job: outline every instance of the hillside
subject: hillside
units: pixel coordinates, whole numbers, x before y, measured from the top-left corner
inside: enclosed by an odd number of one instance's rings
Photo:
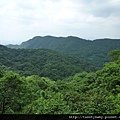
[[[89,62],[90,63],[94,64],[98,69],[102,68],[102,67],[104,63],[109,61],[107,57],[108,52],[112,50],[118,49],[119,51],[120,47],[120,39],[107,39],[109,38],[93,40],[93,41],[83,39],[76,37],[71,36],[67,37],[59,37],[47,36],[43,37],[39,36],[37,36],[33,38],[25,42],[24,42],[20,45],[9,45],[6,47],[16,48],[20,48],[35,49],[42,48],[51,49],[59,52],[63,54],[68,54],[70,55],[79,57]]]
[[[48,77],[54,80],[62,79],[75,74],[76,73],[84,71],[88,71],[89,72],[94,70],[93,66],[92,66],[86,62],[76,57],[66,56],[68,55],[63,55],[55,51],[46,49],[11,49],[4,46],[0,45],[0,65],[2,69],[4,68],[8,68],[11,70],[15,71],[20,74],[23,75],[27,76],[32,75],[38,75],[42,77]]]
[[[23,115],[26,114],[30,116],[29,120],[31,120],[31,116],[35,115],[35,117],[32,117],[32,120],[40,119],[45,120],[46,116],[41,117],[41,116],[36,117],[36,115],[43,115],[47,114],[50,119],[49,120],[68,120],[70,115],[70,114],[75,115],[75,120],[79,114],[82,115],[86,114],[86,118],[96,119],[101,117],[101,119],[111,119],[113,114],[113,118],[119,119],[120,109],[120,55],[120,51],[116,50],[112,51],[110,51],[108,55],[111,59],[111,62],[106,63],[102,69],[95,72],[87,73],[89,72],[84,72],[78,73],[73,76],[69,77],[65,79],[55,81],[51,79],[35,75],[27,76],[22,76],[12,71],[3,72],[3,69],[0,69],[0,105],[0,112],[1,116],[0,120],[12,120],[16,120],[16,118],[14,119],[9,115],[18,114],[22,115],[22,117],[18,115],[17,116],[17,120],[22,120],[26,120],[26,116],[25,119],[23,119]],[[54,119],[52,115],[58,115],[62,115],[58,117],[58,116]],[[96,117],[96,118],[93,117],[94,113]],[[65,118],[64,116],[63,114],[65,114]],[[100,116],[96,116],[96,114],[98,115]],[[1,48],[4,49],[6,48]]]

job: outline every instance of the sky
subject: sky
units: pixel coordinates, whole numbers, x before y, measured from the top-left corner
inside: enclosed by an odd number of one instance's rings
[[[93,39],[104,38],[115,38],[120,39],[120,0],[1,0],[0,3],[0,44],[6,45],[7,44],[19,44],[23,42],[33,38],[35,36],[44,36],[48,35],[60,37],[61,36],[65,37],[70,36],[76,36],[81,38],[93,40]]]

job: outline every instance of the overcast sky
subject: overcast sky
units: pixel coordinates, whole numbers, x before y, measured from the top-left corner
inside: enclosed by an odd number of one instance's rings
[[[48,35],[57,36],[77,36],[81,38],[89,39],[106,38],[120,38],[120,0],[1,0],[0,3],[0,44],[19,44],[22,42],[32,38],[35,36],[44,36]]]

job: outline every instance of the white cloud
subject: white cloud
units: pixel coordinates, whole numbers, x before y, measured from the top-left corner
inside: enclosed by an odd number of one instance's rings
[[[23,0],[25,1],[17,0],[3,0],[5,1],[0,1],[0,24],[1,28],[0,37],[0,43],[19,43],[36,35],[48,35],[46,34],[60,36],[75,35],[79,37],[86,38],[97,38],[110,37],[115,38],[120,37],[119,33],[120,29],[118,26],[120,26],[120,0]]]

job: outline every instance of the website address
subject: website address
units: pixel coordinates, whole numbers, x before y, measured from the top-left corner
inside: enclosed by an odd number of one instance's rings
[[[120,118],[120,116],[118,115],[97,115],[99,116],[95,115],[71,115],[70,114],[69,119],[116,119]]]

